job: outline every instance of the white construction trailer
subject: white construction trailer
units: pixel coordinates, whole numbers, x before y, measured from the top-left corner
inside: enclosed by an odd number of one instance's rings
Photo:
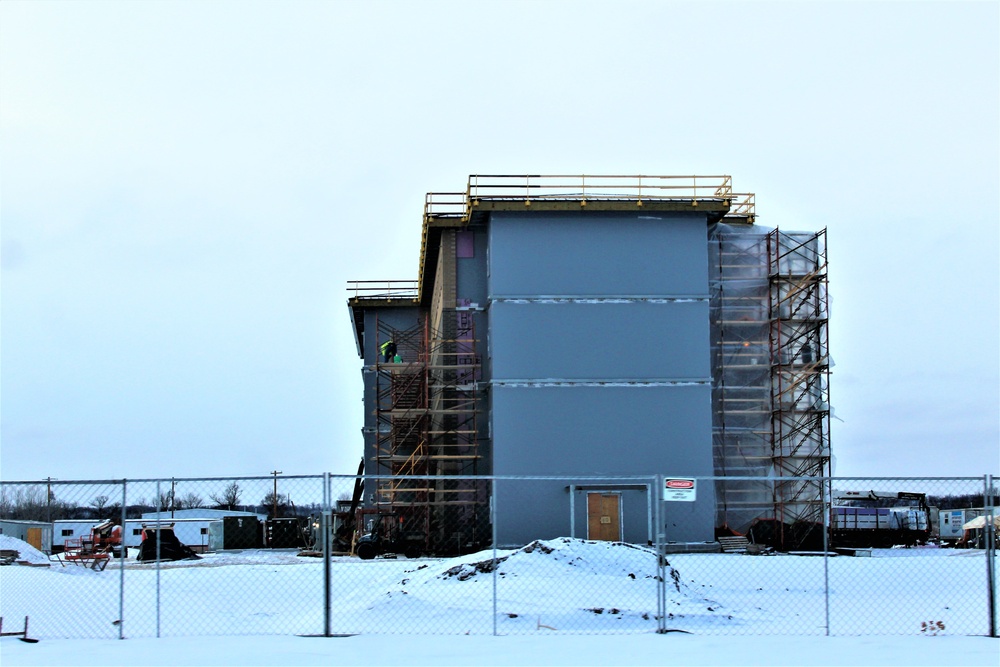
[[[962,525],[976,518],[985,514],[985,509],[981,508],[965,508],[963,509],[949,509],[939,510],[938,518],[939,536],[942,542],[956,543],[962,539],[965,532]]]
[[[162,525],[173,525],[175,534],[180,542],[198,552],[205,552],[208,547],[208,528],[212,520],[207,518],[197,519],[165,519],[159,519]],[[53,523],[53,549],[60,552],[69,540],[76,540],[84,536],[89,536],[93,527],[100,522],[93,520],[82,521],[76,520],[58,520]],[[141,543],[143,525],[156,525],[157,519],[128,519],[122,533],[124,545],[130,548],[138,548]]]

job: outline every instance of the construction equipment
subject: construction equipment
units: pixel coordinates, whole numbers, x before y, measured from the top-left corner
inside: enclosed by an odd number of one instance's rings
[[[420,556],[424,549],[426,538],[422,531],[407,530],[403,516],[396,513],[380,514],[373,519],[370,530],[358,539],[355,549],[357,556],[364,560],[372,559],[379,555],[403,553],[407,558],[414,558]]]
[[[191,548],[181,543],[174,533],[174,523],[142,524],[142,538],[137,561],[144,562],[161,560],[195,560],[201,558]]]
[[[334,539],[335,546],[342,550],[349,552],[353,550],[358,525],[357,518],[357,511],[360,505],[364,490],[364,480],[361,476],[364,474],[365,462],[362,457],[356,476],[350,508],[347,512],[335,514]]]
[[[356,537],[356,529],[359,524],[357,517],[364,490],[364,459],[362,459],[359,466],[349,509],[342,509],[342,501],[338,501],[338,510],[332,513],[332,523],[329,528],[332,532],[331,546],[334,553],[345,554],[353,553]],[[299,556],[311,556],[318,557],[322,555],[322,547],[320,541],[320,529],[321,523],[318,517],[311,517],[301,528],[302,540],[306,546],[300,551]]]
[[[122,554],[122,528],[110,519],[92,527],[90,535],[74,539],[67,539],[62,557],[67,561],[99,571],[103,571],[111,557],[120,558]]]

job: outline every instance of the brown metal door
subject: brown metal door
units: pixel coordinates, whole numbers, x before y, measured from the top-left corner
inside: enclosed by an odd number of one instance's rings
[[[42,550],[42,529],[37,527],[31,527],[27,529],[27,543],[39,550]]]
[[[588,493],[588,540],[619,541],[621,537],[620,516],[620,494]]]

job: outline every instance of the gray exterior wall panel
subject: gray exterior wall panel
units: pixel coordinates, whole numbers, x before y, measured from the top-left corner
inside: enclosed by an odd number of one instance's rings
[[[702,214],[676,214],[606,213],[581,215],[572,213],[495,213],[491,215],[489,256],[491,298],[530,295],[631,296],[707,296],[706,216]]]
[[[638,213],[493,213],[490,218],[488,268],[489,273],[492,428],[495,475],[640,475],[711,476],[713,471],[706,221],[704,214],[667,214],[648,216]],[[500,543],[513,544],[570,533],[567,482],[506,482],[497,487]],[[713,538],[714,493],[703,485],[696,503],[673,503],[666,524],[667,540],[706,541]],[[622,490],[624,539],[634,543],[648,540],[647,494]],[[576,536],[586,537],[586,492],[576,494]],[[609,479],[606,490],[615,492],[615,484]],[[512,516],[530,520],[505,520]]]
[[[546,387],[493,386],[494,473],[498,475],[587,475],[598,476],[663,474],[677,476],[709,476],[713,475],[711,444],[711,387],[706,384],[682,386],[633,387],[588,386]],[[502,543],[522,543],[527,540],[565,535],[569,526],[569,502],[564,483],[508,483],[498,487],[498,503],[503,512],[532,517],[531,526],[499,524]],[[671,503],[676,525],[667,524],[667,539],[678,541],[711,541],[713,534],[714,493],[704,484],[695,503]],[[627,509],[625,524],[626,541],[646,541],[646,513]]]
[[[494,302],[491,306],[494,379],[627,379],[642,380],[667,379],[708,380],[710,376],[708,301],[688,301],[659,303],[641,302],[619,303],[528,303]]]

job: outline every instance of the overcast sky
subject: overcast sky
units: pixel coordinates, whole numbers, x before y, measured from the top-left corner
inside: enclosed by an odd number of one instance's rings
[[[354,472],[361,455],[362,383],[346,302],[347,280],[416,278],[424,193],[463,189],[469,173],[732,174],[736,191],[755,191],[759,223],[791,230],[829,230],[835,474],[842,475],[979,475],[1000,470],[1000,257],[999,4],[982,3],[356,2],[5,2],[0,3],[0,231],[2,235],[2,426],[2,479],[150,477]]]

